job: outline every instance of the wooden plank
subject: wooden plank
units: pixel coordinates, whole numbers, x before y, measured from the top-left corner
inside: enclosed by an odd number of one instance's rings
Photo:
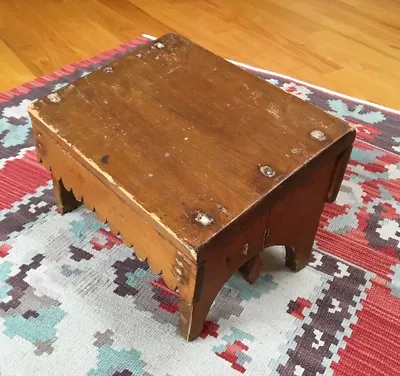
[[[65,142],[65,147],[77,152],[76,158],[80,159],[116,189],[122,190],[149,213],[153,213],[168,228],[193,248],[197,248],[260,200],[313,158],[345,136],[353,132],[346,123],[246,72],[181,37],[170,34],[105,68],[97,71],[45,99],[36,102],[31,113],[49,127],[56,136]],[[269,168],[273,168],[273,175],[269,176]]]
[[[151,218],[139,214],[128,205],[123,202],[117,193],[104,184],[95,175],[89,174],[88,170],[55,142],[46,128],[35,119],[33,119],[33,126],[35,130],[35,140],[39,159],[52,173],[55,189],[56,202],[59,209],[64,209],[65,204],[72,206],[66,209],[72,209],[74,205],[73,196],[77,200],[82,201],[88,209],[95,212],[100,221],[107,222],[111,230],[116,234],[120,234],[125,244],[129,246],[135,245],[135,256],[142,260],[147,260],[153,272],[157,274],[162,273],[167,286],[172,289],[179,287],[180,293],[183,298],[191,302],[193,286],[195,279],[191,277],[196,271],[195,263],[196,255],[190,253],[188,249],[176,242],[165,234],[160,233],[155,227]],[[185,262],[184,280],[176,275],[176,260],[180,254],[181,263]],[[64,197],[59,197],[60,189]]]

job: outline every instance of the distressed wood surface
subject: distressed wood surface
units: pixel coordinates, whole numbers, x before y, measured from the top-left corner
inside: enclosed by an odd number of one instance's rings
[[[95,174],[91,174],[79,161],[64,150],[55,142],[47,128],[34,117],[33,122],[34,134],[39,159],[47,169],[51,170],[54,186],[55,200],[60,213],[64,213],[74,209],[81,200],[89,210],[95,212],[101,222],[107,222],[112,232],[119,234],[126,245],[135,247],[135,255],[142,260],[146,260],[154,273],[162,275],[168,287],[174,290],[179,287],[181,296],[188,301],[192,299],[196,269],[196,257],[179,243],[173,243],[173,239],[169,238],[167,234],[160,234],[153,224],[152,218],[140,215],[134,208],[123,201],[117,192],[105,184]],[[177,260],[185,265],[184,273],[177,274]],[[178,251],[183,257],[177,257]]]
[[[190,246],[197,249],[253,205],[264,198],[287,178],[314,157],[351,132],[347,124],[251,75],[183,38],[170,34],[141,48],[137,51],[36,103],[32,114],[48,125],[56,136],[65,141],[66,148],[73,148],[86,157],[81,161],[128,194],[126,200],[134,200],[148,212],[156,216],[161,224]]]
[[[247,281],[253,283],[259,275],[261,267],[260,253],[266,246],[280,244],[287,246],[287,266],[296,271],[304,267],[310,258],[313,241],[324,203],[335,199],[347,162],[356,132],[346,123],[242,70],[177,34],[170,34],[143,46],[133,53],[34,103],[30,108],[38,157],[48,169],[52,171],[56,203],[60,212],[72,211],[81,201],[129,245],[134,245],[136,254],[141,260],[146,259],[154,273],[162,273],[168,287],[179,290],[181,295],[179,331],[187,340],[195,339],[200,334],[212,303],[226,280],[239,270]]]

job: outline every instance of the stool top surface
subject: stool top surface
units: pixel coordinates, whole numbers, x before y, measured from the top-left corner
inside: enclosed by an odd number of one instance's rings
[[[123,189],[130,198],[191,247],[198,248],[255,204],[266,197],[286,179],[330,146],[353,131],[346,123],[250,74],[179,35],[169,34],[144,45],[115,62],[36,102],[30,109],[30,113],[47,127],[58,142],[67,149],[79,152],[74,155],[114,184],[115,189]]]

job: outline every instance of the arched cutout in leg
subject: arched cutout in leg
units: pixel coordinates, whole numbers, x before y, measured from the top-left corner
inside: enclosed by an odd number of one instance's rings
[[[180,304],[180,317],[178,327],[178,331],[186,340],[190,341],[196,339],[201,333],[209,311],[213,302],[226,281],[236,272],[240,270],[246,280],[251,283],[255,282],[261,271],[262,262],[259,253],[246,261],[235,264],[227,263],[223,266],[224,258],[200,267],[197,271],[196,282],[193,291],[193,298],[189,300],[181,299]],[[239,260],[243,256],[239,256]]]
[[[292,271],[299,271],[307,265],[311,255],[314,240],[326,198],[330,201],[335,197],[345,168],[350,150],[348,150],[339,161],[340,166],[336,167],[336,160],[311,164],[306,167],[301,174],[297,175],[297,180],[293,182],[292,190],[278,201],[271,207],[267,235],[265,241],[265,246],[271,246],[283,243],[286,247],[286,264]]]
[[[295,272],[299,271],[305,267],[308,263],[311,256],[312,247],[311,245],[309,248],[296,248],[304,251],[295,251],[293,247],[280,244],[275,244],[266,248],[267,252],[263,255],[269,258],[263,261],[267,262],[266,266],[267,270],[277,270],[282,268],[283,264],[291,270]]]

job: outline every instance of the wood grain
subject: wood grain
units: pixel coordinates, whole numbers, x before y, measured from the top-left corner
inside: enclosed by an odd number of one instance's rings
[[[396,0],[339,0],[335,1],[307,0],[300,1],[286,0],[250,0],[245,2],[237,0],[168,1],[152,0],[113,0],[59,1],[37,0],[33,2],[15,0],[0,2],[0,55],[3,73],[0,77],[0,90],[4,90],[40,75],[46,74],[66,64],[86,58],[134,38],[144,32],[158,36],[169,31],[177,31],[222,56],[295,77],[324,87],[395,108],[400,108],[399,90],[400,82],[400,3]]]
[[[261,268],[260,253],[266,245],[283,244],[288,246],[287,265],[297,271],[306,265],[311,254],[313,241],[325,200],[332,200],[337,192],[356,132],[347,123],[243,70],[177,34],[168,34],[142,46],[130,54],[31,104],[29,110],[39,159],[52,173],[57,207],[62,214],[82,202],[129,245],[134,245],[136,257],[147,260],[154,273],[162,273],[168,287],[179,289],[181,297],[179,331],[189,341],[199,336],[211,305],[224,283],[239,269],[249,282],[255,282]]]
[[[125,191],[148,212],[154,214],[164,225],[196,250],[253,205],[263,199],[278,186],[317,155],[328,149],[340,139],[353,132],[346,123],[252,75],[183,38],[171,33],[108,66],[57,92],[56,104],[47,98],[36,102],[32,114],[49,126],[59,139],[64,140],[66,149],[71,145],[86,157],[82,162],[104,180],[111,179],[116,187]],[[199,212],[213,219],[209,226],[203,226],[194,220]],[[267,177],[259,170],[264,166],[274,169],[274,177]],[[323,132],[325,138],[322,142],[312,138],[312,132]]]
[[[178,243],[173,243],[173,239],[168,238],[168,234],[161,234],[154,228],[151,218],[144,218],[130,206],[125,204],[117,194],[94,175],[88,173],[87,169],[55,142],[47,128],[33,118],[33,124],[38,155],[41,162],[52,172],[56,202],[60,213],[66,212],[65,207],[72,209],[74,201],[71,197],[72,193],[76,200],[82,201],[88,209],[95,212],[100,221],[107,222],[113,232],[120,235],[127,246],[135,245],[135,255],[142,260],[147,260],[153,272],[157,274],[162,274],[167,286],[174,290],[179,286],[181,296],[188,301],[192,300],[194,279],[188,276],[196,272],[195,259],[187,250]],[[186,278],[184,283],[180,283],[174,271],[175,267],[176,255],[179,250],[184,257]]]

